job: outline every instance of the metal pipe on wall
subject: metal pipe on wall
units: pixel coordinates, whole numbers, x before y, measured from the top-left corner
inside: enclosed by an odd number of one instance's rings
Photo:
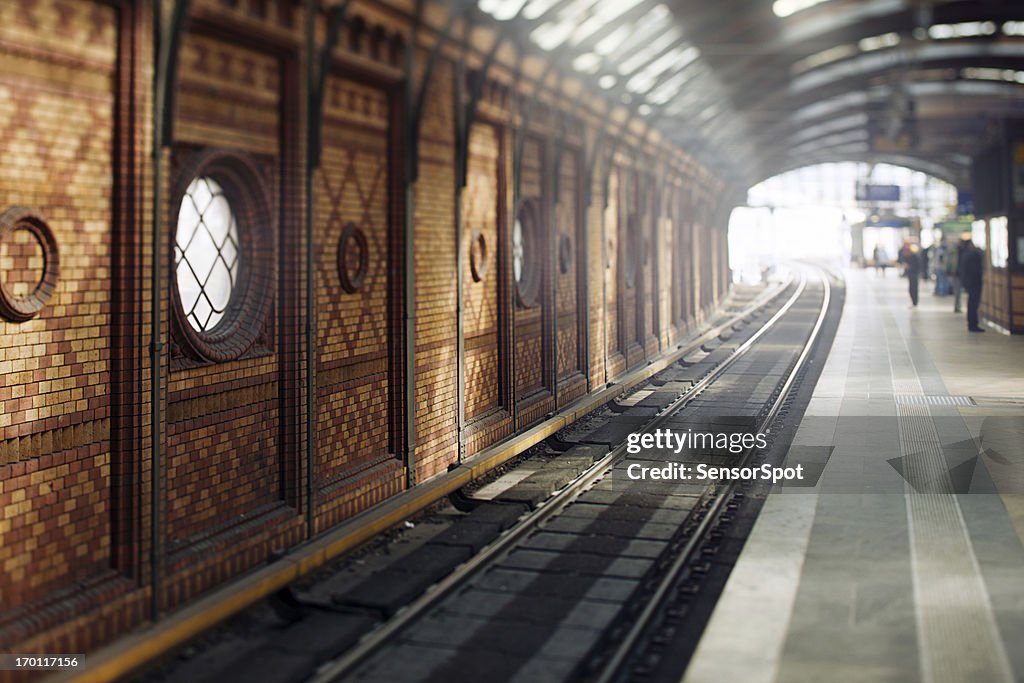
[[[307,539],[311,539],[315,533],[315,387],[315,342],[314,338],[315,294],[314,267],[315,262],[314,243],[314,223],[315,197],[314,176],[320,151],[313,147],[319,143],[316,134],[319,121],[313,118],[318,115],[319,82],[315,64],[315,36],[316,0],[306,0],[305,10],[306,14],[307,119],[307,138],[305,182],[306,216],[304,237],[305,241],[306,298],[304,331],[306,344],[305,383],[306,434],[305,445],[306,454],[305,473],[306,522]],[[330,44],[325,49],[330,50]]]
[[[150,547],[151,617],[154,621],[159,617],[160,597],[160,554],[158,544],[160,525],[160,486],[159,475],[161,458],[160,447],[161,430],[160,389],[160,358],[162,353],[160,316],[162,259],[160,246],[163,238],[161,229],[162,173],[162,127],[166,74],[165,41],[162,35],[161,3],[157,0],[153,4],[153,36],[157,66],[154,80],[153,103],[154,138],[152,152],[153,174],[152,224],[151,228],[152,250],[151,276],[150,355],[151,450],[150,455]]]
[[[159,617],[162,590],[161,515],[162,490],[160,475],[162,464],[161,452],[162,434],[162,384],[161,369],[163,348],[161,318],[163,271],[162,243],[164,238],[162,227],[163,181],[163,151],[172,143],[175,86],[178,62],[180,38],[184,31],[190,4],[189,0],[174,0],[171,10],[170,23],[164,28],[163,3],[159,0],[152,2],[155,70],[153,84],[153,187],[151,236],[152,240],[150,333],[150,406],[151,410],[150,491],[150,542],[151,616],[154,621]]]
[[[423,1],[419,0],[416,7],[416,20],[412,29],[412,36],[406,54],[405,77],[405,95],[403,99],[401,122],[403,134],[402,140],[405,162],[403,182],[404,186],[403,227],[404,275],[403,319],[404,329],[404,393],[405,449],[404,459],[407,470],[407,484],[411,487],[416,483],[415,450],[416,446],[415,321],[415,262],[414,245],[415,223],[415,181],[417,175],[414,138],[419,133],[415,118],[409,115],[414,96],[413,75],[419,21],[422,15]]]
[[[456,274],[457,338],[456,352],[457,360],[457,389],[456,393],[457,407],[457,427],[458,461],[461,462],[465,455],[465,442],[464,438],[465,426],[465,309],[464,302],[465,290],[463,246],[462,236],[464,224],[462,212],[462,199],[465,177],[456,179],[454,191],[454,234]],[[469,122],[464,121],[466,114],[463,104],[465,96],[465,61],[461,58],[456,64],[453,95],[455,103],[455,125],[458,147],[456,151],[458,168],[468,168],[468,160]],[[464,128],[466,132],[464,144],[459,144]]]

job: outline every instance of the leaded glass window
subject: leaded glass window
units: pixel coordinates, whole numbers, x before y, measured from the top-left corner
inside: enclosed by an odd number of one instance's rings
[[[175,242],[175,263],[179,296],[188,323],[195,331],[208,333],[215,329],[224,317],[232,300],[238,278],[240,263],[239,234],[236,218],[222,187],[212,177],[202,176],[193,179],[186,189],[179,210]]]

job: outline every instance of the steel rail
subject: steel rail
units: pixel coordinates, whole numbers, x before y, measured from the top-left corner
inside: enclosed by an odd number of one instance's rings
[[[345,675],[375,652],[397,633],[403,630],[439,601],[512,549],[515,545],[565,508],[594,483],[608,475],[626,453],[627,443],[622,443],[564,487],[555,493],[528,515],[459,567],[362,639],[356,646],[339,658],[322,665],[308,683],[325,683],[343,680]],[[705,390],[742,356],[790,310],[805,290],[807,282],[806,273],[801,274],[796,290],[775,314],[757,331],[712,370],[642,427],[642,431],[654,430],[678,412]],[[741,312],[692,342],[691,348],[695,350],[708,339],[716,337],[725,329],[764,307],[783,293],[794,282],[791,276],[784,284],[759,297]]]
[[[715,491],[711,504],[661,580],[653,595],[649,598],[627,634],[620,640],[613,656],[602,668],[601,674],[595,679],[596,683],[607,683],[619,679],[623,666],[634,652],[636,645],[662,607],[664,599],[676,584],[682,571],[687,565],[718,517],[724,505],[740,481],[731,479],[725,486]],[[759,432],[770,426],[787,398],[817,339],[823,325],[831,301],[831,288],[827,272],[818,268],[824,288],[824,294],[820,310],[814,326],[771,408],[758,427]],[[750,447],[743,455],[738,467],[748,466],[756,449]]]

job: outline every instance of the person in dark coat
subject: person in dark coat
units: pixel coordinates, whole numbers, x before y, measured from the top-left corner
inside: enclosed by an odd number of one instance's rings
[[[898,262],[904,265],[904,272],[908,280],[910,298],[913,306],[918,306],[919,279],[922,268],[922,262],[918,246],[906,241],[900,251],[898,257]]]
[[[958,264],[958,273],[962,286],[967,293],[967,322],[968,330],[972,332],[985,332],[979,325],[979,319],[978,312],[982,293],[983,267],[982,250],[978,249],[971,241],[965,240],[964,247],[960,254]]]
[[[946,271],[950,281],[951,292],[954,297],[954,313],[961,313],[962,285],[959,276],[959,259],[967,242],[963,238],[955,247],[948,250],[946,261]]]

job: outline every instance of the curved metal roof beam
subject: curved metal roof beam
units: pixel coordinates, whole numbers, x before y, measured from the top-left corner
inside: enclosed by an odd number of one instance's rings
[[[859,2],[849,3],[827,3],[815,6],[812,11],[799,12],[789,17],[781,18],[780,43],[787,44],[805,43],[822,35],[862,23],[873,18],[882,17],[906,10],[913,9],[915,4],[907,0],[864,0]]]
[[[863,51],[855,48],[860,41],[888,33],[897,32],[904,38],[896,48],[906,49],[907,45],[947,45],[958,42],[979,42],[984,44],[1021,42],[1017,39],[998,34],[936,41],[921,41],[911,38],[912,31],[921,26],[922,17],[905,6],[894,14],[873,16],[860,22],[852,22],[817,36],[815,41],[788,42],[787,38],[757,36],[757,51],[748,48],[738,53],[733,47],[728,64],[717,69],[722,79],[728,82],[733,92],[742,93],[746,102],[763,99],[786,87],[793,77],[791,72],[793,65],[810,57],[818,51],[839,46],[850,48],[848,59],[891,51],[895,47],[884,47]],[[1024,3],[983,3],[959,0],[932,7],[932,16],[928,20],[929,24],[991,21],[997,24],[1024,18]],[[709,46],[704,52],[713,63],[715,51]]]
[[[956,80],[958,81],[913,81],[908,84],[909,94],[914,97],[924,97],[936,95],[967,96],[967,97],[986,96],[1004,97],[1010,99],[1024,98],[1024,90],[1021,85],[999,81]],[[868,104],[873,94],[883,96],[882,90],[887,89],[880,86],[876,89],[851,91],[806,105],[790,114],[788,118],[795,125],[806,125],[811,122],[832,117]]]
[[[791,116],[786,112],[801,111],[809,111],[813,107],[820,107],[821,112],[842,110],[838,103],[848,96],[851,103],[859,101],[862,95],[851,95],[851,93],[870,93],[874,87],[880,87],[875,83],[878,78],[892,74],[898,78],[902,78],[900,71],[896,69],[888,71],[859,72],[841,79],[824,83],[813,89],[803,91],[797,96],[784,92],[777,93],[751,108],[752,113],[761,111],[776,115],[780,121]],[[964,59],[932,62],[931,67],[961,68],[965,66]],[[992,65],[992,61],[982,61],[978,65]],[[868,104],[869,95],[864,95],[863,103]],[[763,127],[759,130],[767,132],[768,128]]]
[[[809,106],[800,114],[763,129],[758,135],[758,139],[766,142],[761,146],[762,150],[770,154],[778,147],[784,148],[829,132],[867,126],[870,117],[864,110],[870,103],[882,101],[887,97],[889,88],[880,86],[858,94],[862,97],[847,99],[834,97],[829,107]],[[1005,83],[956,81],[952,82],[916,82],[908,84],[909,95],[917,100],[952,98],[960,96],[972,98],[961,112],[965,118],[968,113],[983,115],[1012,115],[1024,113],[1024,86]],[[918,111],[917,122],[925,124],[943,117],[927,116]]]
[[[998,23],[1013,19],[1021,14],[1021,9],[1016,3],[993,1],[981,3],[961,0],[930,0],[926,3],[919,0],[858,0],[857,2],[821,4],[806,13],[794,14],[792,19],[783,17],[780,22],[781,28],[778,40],[782,45],[806,44],[810,42],[823,42],[833,45],[838,44],[833,34],[856,28],[886,24],[892,27],[881,31],[874,29],[879,34],[888,31],[908,31],[927,25],[961,23],[975,21],[993,21]],[[978,15],[979,10],[985,12],[983,16]],[[867,37],[871,34],[863,34],[859,38]]]
[[[959,61],[985,58],[1014,60],[1019,59],[1024,61],[1024,41],[1014,41],[1010,43],[995,43],[973,40],[969,42],[945,43],[932,43],[909,47],[897,47],[863,54],[833,65],[824,66],[791,79],[789,89],[790,93],[799,93],[818,88],[824,84],[906,66],[914,66],[924,63],[955,60]]]

